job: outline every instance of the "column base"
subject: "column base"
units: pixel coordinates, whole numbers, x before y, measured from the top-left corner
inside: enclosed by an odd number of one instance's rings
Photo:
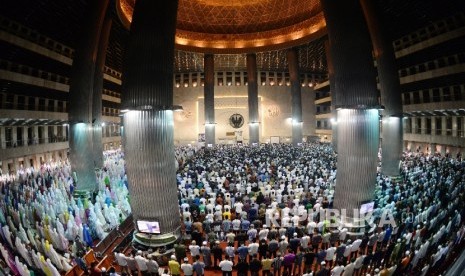
[[[158,235],[152,235],[144,233],[138,232],[134,232],[133,241],[136,245],[138,244],[143,246],[148,247],[153,249],[168,248],[172,245],[177,242],[180,237],[180,236],[175,233],[170,233]]]
[[[173,255],[175,251],[173,245],[179,240],[180,236],[173,233],[164,234],[160,235],[151,235],[134,231],[133,239],[133,247],[137,250],[147,251],[147,250],[151,249],[152,253],[149,254],[156,260],[158,264],[162,266],[167,265],[171,255]]]
[[[94,199],[95,197],[92,191],[86,190],[76,190],[73,192],[73,196],[77,201],[77,199],[81,199],[83,202],[86,199],[90,201]]]

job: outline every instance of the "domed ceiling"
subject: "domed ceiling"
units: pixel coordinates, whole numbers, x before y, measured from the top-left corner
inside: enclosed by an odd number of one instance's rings
[[[251,51],[277,49],[301,44],[322,36],[325,32],[325,22],[319,0],[179,0],[179,5],[177,19],[177,29],[175,41],[178,49],[203,52],[226,53],[240,53]],[[133,8],[136,0],[117,0],[117,10],[122,21],[128,28],[132,19]]]

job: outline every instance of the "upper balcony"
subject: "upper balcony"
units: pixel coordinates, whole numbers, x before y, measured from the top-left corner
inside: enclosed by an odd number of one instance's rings
[[[10,20],[4,17],[0,16],[0,40],[1,40],[16,46],[47,57],[70,66],[72,65],[74,54],[74,49],[43,35],[32,29]],[[104,72],[104,79],[112,82],[121,85],[122,74],[119,72],[105,65]]]
[[[427,26],[398,39],[393,42],[394,48],[396,52],[396,58],[402,57],[424,49],[464,35],[465,29],[465,14],[462,12],[451,17],[434,22]]]

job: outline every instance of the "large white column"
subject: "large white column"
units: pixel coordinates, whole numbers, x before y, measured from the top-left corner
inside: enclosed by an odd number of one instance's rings
[[[379,139],[379,106],[375,72],[373,63],[371,42],[360,4],[358,0],[335,1],[331,0],[322,0],[321,2],[327,25],[331,58],[334,68],[335,87],[330,87],[337,95],[335,103],[337,110],[337,147],[338,153],[336,182],[334,201],[334,208],[346,211],[348,218],[355,218],[355,210],[359,209],[364,202],[374,199],[377,170],[377,162]]]
[[[174,41],[178,0],[166,1],[138,0],[135,5],[128,43],[125,54],[126,63],[123,69],[122,99],[121,108],[126,111],[123,116],[124,134],[123,138],[127,172],[133,217],[135,221],[141,221],[159,222],[160,234],[154,235],[144,233],[137,228],[134,237],[136,242],[152,247],[160,247],[174,243],[180,236],[180,222],[177,192],[174,148],[173,95],[173,83]]]
[[[381,17],[382,12],[374,1],[366,0],[362,0],[361,3],[371,38],[375,57],[377,62],[377,66],[381,96],[381,103],[384,107],[382,113],[383,117],[382,126],[382,163],[381,170],[385,175],[396,176],[400,174],[400,164],[402,156],[403,130],[402,121],[403,116],[401,92],[396,59],[391,37],[387,34],[387,26]],[[420,95],[420,101],[422,101],[422,95]]]
[[[93,94],[92,112],[93,124],[93,160],[95,168],[99,168],[103,167],[103,155],[102,132],[102,103],[103,81],[103,72],[105,64],[106,55],[109,38],[112,24],[112,19],[109,17],[107,17],[103,25],[99,41],[98,48],[96,63],[95,68]]]
[[[92,191],[97,190],[97,183],[95,173],[93,139],[92,113],[95,65],[97,56],[99,39],[109,0],[100,0],[98,1],[90,1],[86,16],[82,17],[81,28],[81,32],[75,50],[71,73],[71,79],[69,93],[69,105],[68,112],[70,128],[70,137],[69,141],[70,151],[70,160],[72,171],[76,173],[77,177],[77,190]]]

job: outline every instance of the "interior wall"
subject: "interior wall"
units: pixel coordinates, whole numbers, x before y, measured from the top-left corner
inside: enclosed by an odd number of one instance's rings
[[[236,141],[237,131],[242,131],[243,142],[248,143],[249,136],[247,90],[247,86],[215,86],[215,122],[216,120],[215,133],[216,143],[232,143]],[[264,143],[269,142],[271,136],[279,136],[282,142],[290,142],[291,134],[291,98],[290,87],[286,86],[274,86],[267,85],[258,87],[260,127],[260,142]],[[174,104],[183,106],[183,111],[176,112],[174,118],[174,134],[175,144],[197,144],[199,133],[204,133],[204,118],[203,87],[200,86],[196,87],[184,87],[174,88]],[[308,87],[302,87],[303,137],[315,135],[315,115],[314,92],[312,88]],[[242,115],[244,119],[244,124],[238,129],[233,128],[229,123],[230,116],[236,113]]]

